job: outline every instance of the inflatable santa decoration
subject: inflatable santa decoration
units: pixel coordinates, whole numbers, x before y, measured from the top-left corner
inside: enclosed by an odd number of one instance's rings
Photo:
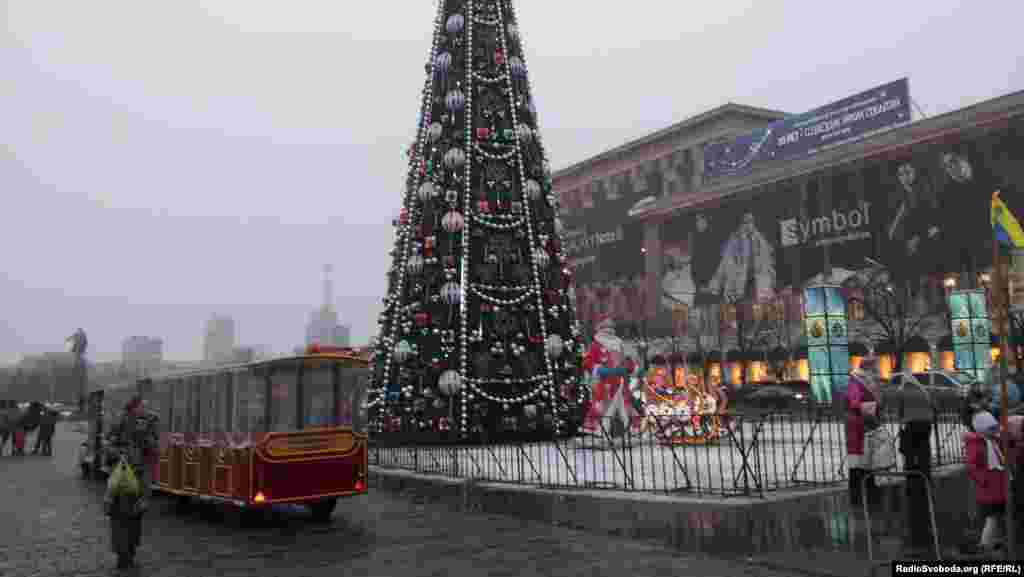
[[[592,390],[591,401],[584,424],[584,429],[590,433],[601,433],[601,419],[618,418],[626,430],[631,424],[638,421],[629,380],[636,370],[636,363],[626,357],[625,344],[615,333],[614,323],[610,316],[602,316],[597,321],[593,343],[584,358],[584,369],[590,377]],[[605,426],[610,428],[611,422],[607,422]]]

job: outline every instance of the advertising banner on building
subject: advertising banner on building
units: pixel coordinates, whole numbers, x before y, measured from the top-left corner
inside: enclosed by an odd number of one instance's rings
[[[660,225],[661,269],[656,280],[659,330],[671,330],[673,336],[705,334],[719,326],[720,305],[735,303],[764,303],[802,293],[803,288],[816,283],[837,284],[854,291],[876,278],[880,264],[892,283],[908,282],[915,293],[928,283],[940,289],[945,275],[986,269],[990,252],[985,243],[992,237],[989,216],[991,192],[1005,177],[1005,165],[975,141],[924,146],[901,157],[875,160],[852,167],[840,167],[775,183],[749,195],[681,214]],[[1024,207],[1024,187],[1003,186],[1004,200]],[[1007,141],[1007,148],[1021,141]]]
[[[910,112],[908,80],[904,78],[872,89],[805,113],[785,118],[760,129],[728,141],[708,144],[703,148],[705,179],[744,174],[761,162],[804,157],[862,138],[910,121]]]

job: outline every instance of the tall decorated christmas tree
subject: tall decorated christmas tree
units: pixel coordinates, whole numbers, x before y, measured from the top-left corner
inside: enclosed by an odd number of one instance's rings
[[[587,399],[580,382],[579,353],[582,348],[572,297],[571,278],[562,248],[558,200],[552,193],[550,171],[540,139],[521,38],[511,0],[439,0],[416,139],[411,145],[403,206],[396,224],[396,242],[374,359],[374,381],[369,401],[372,431],[382,436],[397,432],[406,438],[451,442],[548,437],[573,433]]]

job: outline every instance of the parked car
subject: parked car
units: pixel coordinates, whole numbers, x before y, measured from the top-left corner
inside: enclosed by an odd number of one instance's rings
[[[980,390],[983,386],[974,377],[965,373],[939,370],[938,371],[904,372],[894,374],[882,389],[883,401],[893,401],[897,399],[901,388],[905,382],[923,386],[933,397],[939,406],[957,406],[972,390]]]
[[[770,381],[749,383],[741,387],[730,387],[728,391],[729,408],[741,411],[748,408],[761,409],[789,409],[806,406],[811,403],[811,387],[807,381],[793,380],[792,381],[774,382]]]

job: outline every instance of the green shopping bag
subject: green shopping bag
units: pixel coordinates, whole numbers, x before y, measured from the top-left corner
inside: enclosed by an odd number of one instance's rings
[[[120,461],[115,467],[108,480],[108,495],[111,497],[139,496],[141,493],[141,485],[133,468],[123,456]]]

